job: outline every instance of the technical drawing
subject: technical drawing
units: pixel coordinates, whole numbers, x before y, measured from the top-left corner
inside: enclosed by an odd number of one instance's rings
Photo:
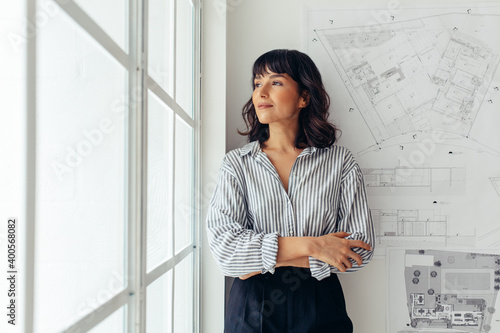
[[[439,120],[432,126],[464,136],[468,136],[481,106],[498,65],[499,59],[498,55],[481,42],[473,39],[457,31],[451,31],[450,40],[434,75],[432,79],[439,87],[438,95],[434,101],[432,108],[432,115]]]
[[[467,233],[465,229],[462,234],[451,234],[449,229],[450,217],[437,209],[370,209],[375,228],[377,243],[374,254],[377,256],[383,256],[387,246],[406,247],[420,247],[424,244],[429,247],[445,247],[449,244],[462,244],[462,246],[475,246],[476,241],[476,237],[475,233]]]
[[[377,194],[374,189],[382,190],[387,189],[394,191],[402,189],[416,193],[448,193],[459,194],[465,192],[465,176],[466,172],[465,168],[443,167],[416,168],[397,167],[393,168],[384,168],[376,169],[374,168],[362,169],[366,187],[370,194]],[[381,195],[386,192],[380,192]]]
[[[487,231],[477,239],[478,243],[483,244],[486,246],[493,248],[499,248],[500,246],[500,227],[496,227],[492,229]]]
[[[408,209],[406,210],[387,210],[371,209],[371,213],[376,227],[378,237],[416,236],[427,236],[432,237],[447,236],[447,230],[448,216],[439,214],[439,211],[429,210]]]
[[[387,333],[431,332],[436,333],[464,332],[483,333],[500,332],[500,300],[497,295],[500,284],[500,207],[497,203],[500,199],[500,133],[495,126],[500,123],[500,1],[489,4],[476,3],[423,5],[419,4],[403,5],[392,13],[390,8],[379,6],[354,6],[350,8],[307,8],[307,41],[308,53],[320,69],[333,100],[331,120],[344,132],[340,142],[355,154],[362,171],[376,234],[375,256],[380,265],[386,264],[387,274],[376,278],[387,279],[387,296],[386,303]],[[373,316],[383,316],[385,311],[376,309]]]
[[[473,126],[486,98],[490,85],[493,81],[500,62],[499,48],[481,39],[484,35],[467,33],[456,27],[452,28],[444,22],[463,22],[464,25],[481,26],[480,20],[489,16],[450,13],[397,22],[380,24],[369,30],[366,26],[344,28],[314,29],[317,38],[323,45],[374,139],[375,145],[380,147],[383,142],[406,134],[426,132],[433,130],[446,132],[459,138],[470,138]],[[488,148],[486,142],[476,142],[482,145]]]
[[[498,196],[500,197],[500,177],[491,177],[490,179],[491,183],[493,186]]]
[[[491,331],[491,324],[495,314],[495,305],[500,285],[500,255],[466,252],[427,250],[405,250],[405,268],[404,272],[409,320],[408,326],[418,329],[428,329],[432,332],[471,332],[478,333]],[[398,333],[409,332],[406,330],[402,330]]]

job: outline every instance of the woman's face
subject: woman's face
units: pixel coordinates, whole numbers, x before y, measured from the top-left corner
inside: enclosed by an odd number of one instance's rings
[[[301,108],[306,106],[305,100],[299,94],[298,83],[291,78],[288,74],[282,74],[270,72],[262,75],[256,75],[254,82],[254,89],[252,99],[256,112],[258,118],[260,123],[265,124],[277,123],[288,124],[292,122],[298,122],[298,116]]]

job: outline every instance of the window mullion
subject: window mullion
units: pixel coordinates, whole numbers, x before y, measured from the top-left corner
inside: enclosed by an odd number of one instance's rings
[[[177,58],[177,1],[179,0],[173,0],[173,43],[174,47],[173,58],[173,91],[172,89],[173,94],[172,96],[174,100],[177,100],[176,87]]]
[[[141,207],[142,211],[141,228],[141,239],[140,246],[141,260],[140,275],[141,281],[140,285],[141,291],[140,305],[138,317],[140,324],[139,333],[146,333],[146,308],[147,286],[146,282],[147,258],[147,235],[148,219],[147,215],[148,199],[148,131],[148,98],[146,78],[147,78],[148,58],[148,30],[149,0],[139,0],[140,4],[142,1],[142,11],[139,16],[141,18],[138,23],[138,36],[143,36],[138,41],[138,57],[140,84],[142,112],[142,132],[141,134],[142,140],[141,144],[142,148],[142,174],[141,183],[142,187],[141,192],[142,203]]]
[[[129,204],[127,220],[128,224],[128,237],[127,241],[128,259],[127,273],[128,279],[128,287],[130,298],[128,302],[127,327],[128,333],[145,333],[144,298],[144,289],[143,284],[145,272],[144,248],[144,231],[142,230],[146,212],[145,205],[147,198],[145,190],[146,159],[147,153],[145,140],[147,121],[145,114],[143,48],[144,19],[143,14],[145,5],[143,1],[129,0],[129,75],[128,98],[129,102],[128,115],[128,122],[129,134],[127,152],[128,150],[128,194]]]
[[[172,202],[171,219],[172,222],[171,227],[172,227],[171,231],[173,236],[172,239],[172,253],[175,258],[175,248],[175,192],[176,184],[175,179],[176,171],[174,159],[176,151],[176,130],[177,116],[175,113],[173,118],[172,135],[172,161],[171,159],[172,167],[172,194],[171,198]],[[171,331],[174,332],[174,328],[175,316],[173,315],[174,311],[175,289],[175,270],[176,269],[175,264],[172,270],[172,294],[172,307],[171,305],[172,312]]]
[[[201,256],[201,232],[203,223],[201,215],[201,211],[202,203],[201,198],[202,196],[201,177],[201,86],[201,20],[202,6],[201,1],[196,0],[193,4],[194,12],[194,66],[193,74],[194,78],[193,93],[193,105],[194,133],[194,187],[195,191],[194,200],[195,207],[194,211],[193,240],[195,247],[193,253],[193,271],[194,275],[193,280],[193,305],[194,333],[200,333],[201,310],[200,306],[201,274],[201,264],[200,260]]]
[[[35,299],[34,295],[35,263],[35,220],[36,216],[35,212],[36,204],[36,153],[37,155],[36,143],[37,129],[36,116],[37,64],[36,58],[37,50],[36,19],[33,23],[31,19],[36,17],[37,4],[37,0],[26,0],[26,21],[35,25],[35,30],[32,36],[27,39],[26,72],[27,77],[26,84],[26,104],[25,129],[26,133],[24,165],[25,172],[24,189],[24,207],[23,207],[25,222],[24,241],[26,254],[25,255],[25,280],[24,291],[25,295],[24,300],[24,332],[32,333],[34,326],[34,303]]]

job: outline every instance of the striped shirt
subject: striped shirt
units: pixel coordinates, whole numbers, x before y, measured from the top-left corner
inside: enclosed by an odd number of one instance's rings
[[[224,157],[213,196],[210,202],[207,218],[207,228],[210,248],[224,275],[238,277],[248,273],[257,271],[274,273],[278,248],[278,237],[301,236],[319,236],[343,230],[352,234],[345,238],[364,241],[374,247],[374,230],[368,206],[361,170],[351,153],[344,147],[334,145],[325,148],[307,147],[298,155],[289,174],[288,193],[285,189],[276,169],[262,150],[258,141],[253,141],[241,148],[230,151]],[[312,276],[319,280],[326,278],[332,273],[338,273],[338,269],[315,258],[308,257]],[[358,248],[351,248],[363,258],[363,265],[359,266],[354,262],[348,272],[355,271],[367,264],[371,259],[373,252]]]

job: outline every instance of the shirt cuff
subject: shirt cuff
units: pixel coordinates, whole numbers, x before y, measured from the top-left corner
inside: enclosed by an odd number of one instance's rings
[[[317,280],[321,280],[330,276],[331,275],[331,271],[330,267],[331,266],[326,263],[313,257],[309,257],[309,262],[311,274],[311,276],[317,279]]]
[[[263,267],[262,274],[269,272],[274,274],[276,264],[276,260],[278,249],[278,234],[276,231],[275,233],[265,234],[262,241],[262,261]]]

